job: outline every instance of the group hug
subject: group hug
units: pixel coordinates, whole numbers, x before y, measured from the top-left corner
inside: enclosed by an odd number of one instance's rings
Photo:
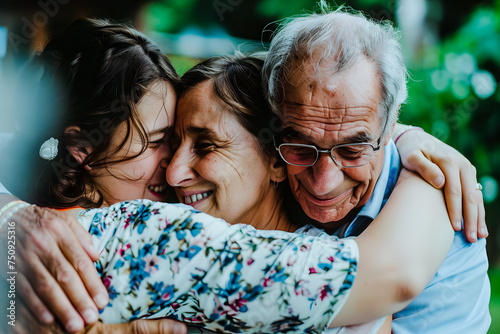
[[[134,28],[102,19],[80,19],[50,39],[20,72],[26,97],[11,112],[20,116],[19,128],[1,153],[0,180],[4,187],[0,199],[1,242],[7,238],[10,226],[15,226],[18,254],[17,291],[20,302],[15,333],[427,333],[486,333],[491,322],[488,306],[490,297],[484,205],[474,166],[463,155],[418,127],[397,123],[406,101],[408,74],[397,29],[387,22],[378,22],[357,11],[323,8],[321,12],[287,18],[275,32],[265,53],[223,55],[205,59],[179,77],[167,56],[152,40]]]

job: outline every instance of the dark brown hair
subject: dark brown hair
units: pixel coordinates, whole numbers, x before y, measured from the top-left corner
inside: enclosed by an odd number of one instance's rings
[[[140,32],[127,26],[97,19],[82,19],[74,22],[61,34],[50,40],[42,52],[35,55],[23,72],[24,93],[29,102],[18,108],[24,119],[20,123],[22,128],[9,146],[8,160],[10,168],[4,168],[2,182],[8,184],[8,189],[23,199],[39,205],[54,207],[96,207],[102,204],[103,198],[85,167],[102,168],[119,161],[112,158],[126,143],[133,129],[137,129],[143,144],[142,151],[126,159],[131,159],[143,153],[148,146],[148,136],[137,114],[136,106],[154,82],[167,81],[179,93],[179,79],[171,63],[158,47]],[[41,144],[52,136],[59,140],[59,153],[54,160],[48,161],[39,157],[38,152]],[[65,150],[68,146],[80,148],[93,148],[81,165]],[[118,125],[126,123],[126,137],[117,148],[111,148],[110,144]],[[68,126],[78,126],[82,131],[64,132]]]

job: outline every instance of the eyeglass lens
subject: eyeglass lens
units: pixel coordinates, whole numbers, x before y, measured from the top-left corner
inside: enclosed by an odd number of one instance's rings
[[[295,165],[304,166],[308,166],[312,165],[316,161],[316,157],[319,152],[313,147],[308,146],[288,145],[280,145],[280,153],[282,157],[287,163]]]
[[[356,145],[347,145],[334,148],[332,153],[332,157],[337,164],[343,167],[358,167],[368,163],[372,158],[374,153],[372,145],[366,144],[358,144]],[[316,161],[319,151],[313,146],[306,146],[290,144],[282,144],[279,148],[280,154],[285,161],[290,164],[302,166],[312,166]]]

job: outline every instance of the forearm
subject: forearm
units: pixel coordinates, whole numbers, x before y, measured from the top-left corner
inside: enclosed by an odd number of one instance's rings
[[[366,230],[357,238],[360,254],[358,273],[350,297],[334,322],[337,326],[368,321],[393,313],[403,308],[422,291],[435,273],[446,256],[453,238],[453,232],[447,214],[442,192],[435,189],[417,176],[403,171],[402,176],[384,208]]]

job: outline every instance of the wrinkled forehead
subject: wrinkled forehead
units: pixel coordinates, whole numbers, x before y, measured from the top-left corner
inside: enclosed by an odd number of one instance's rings
[[[316,64],[312,61],[298,62],[291,67],[284,85],[284,99],[280,107],[281,118],[284,126],[290,128],[304,136],[324,136],[331,132],[336,132],[333,136],[340,140],[344,135],[349,137],[362,132],[375,135],[380,135],[381,119],[378,108],[381,96],[379,78],[374,64],[363,56],[351,66],[341,71],[335,71],[329,68],[324,64]]]
[[[177,129],[188,126],[194,122],[198,123],[202,123],[214,117],[220,117],[220,102],[213,92],[213,88],[211,82],[207,81],[204,81],[182,92],[178,100],[176,112],[176,123],[175,125]]]
[[[209,134],[216,137],[232,138],[235,134],[244,130],[231,110],[229,106],[219,99],[213,91],[211,83],[207,81],[199,84],[183,93],[179,99],[177,107],[177,116],[175,126],[175,133],[190,136],[197,136],[201,134]]]

